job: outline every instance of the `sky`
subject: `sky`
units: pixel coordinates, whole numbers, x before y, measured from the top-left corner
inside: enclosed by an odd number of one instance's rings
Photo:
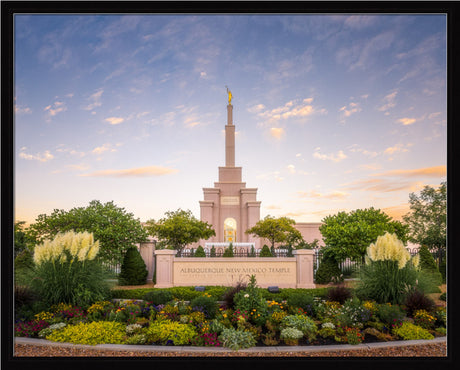
[[[33,223],[39,214],[51,214],[53,210],[87,206],[90,201],[113,202],[142,221],[161,219],[168,210],[189,209],[199,219],[204,187],[213,187],[218,178],[218,167],[225,165],[224,130],[227,118],[227,86],[232,91],[233,119],[236,129],[236,166],[242,166],[243,180],[248,188],[258,188],[258,198],[261,202],[261,216],[289,217],[298,222],[320,222],[328,215],[372,207],[380,209],[395,219],[408,212],[409,193],[419,192],[425,185],[436,187],[447,178],[446,16],[441,14],[371,15],[336,14],[320,15],[69,15],[17,14],[14,19],[14,85],[15,219]]]

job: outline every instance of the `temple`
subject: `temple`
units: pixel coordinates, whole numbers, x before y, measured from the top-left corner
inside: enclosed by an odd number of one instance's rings
[[[225,167],[219,167],[218,180],[212,188],[203,188],[204,196],[204,200],[200,201],[200,207],[201,221],[205,221],[212,225],[217,235],[203,242],[208,250],[210,244],[215,245],[232,243],[237,246],[245,247],[253,245],[257,249],[261,248],[259,239],[245,233],[245,231],[255,225],[260,220],[260,206],[261,202],[257,200],[257,188],[247,188],[245,182],[242,182],[242,167],[235,167],[235,126],[233,123],[233,107],[231,103],[231,93],[229,90],[229,103],[227,106],[227,123],[225,127]]]

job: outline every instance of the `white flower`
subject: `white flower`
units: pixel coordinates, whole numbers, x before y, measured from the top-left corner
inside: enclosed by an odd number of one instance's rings
[[[249,297],[249,294],[245,294],[244,297],[247,298]]]

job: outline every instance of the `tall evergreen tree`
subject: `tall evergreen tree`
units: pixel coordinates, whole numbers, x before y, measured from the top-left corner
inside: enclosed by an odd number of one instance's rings
[[[130,247],[126,252],[121,267],[121,271],[118,277],[119,285],[145,285],[148,272],[145,263],[136,247]]]

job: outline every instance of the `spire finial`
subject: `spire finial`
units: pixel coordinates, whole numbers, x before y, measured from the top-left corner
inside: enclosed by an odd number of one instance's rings
[[[232,95],[231,91],[229,90],[227,86],[226,86],[228,97],[228,101],[230,106],[231,105]]]

